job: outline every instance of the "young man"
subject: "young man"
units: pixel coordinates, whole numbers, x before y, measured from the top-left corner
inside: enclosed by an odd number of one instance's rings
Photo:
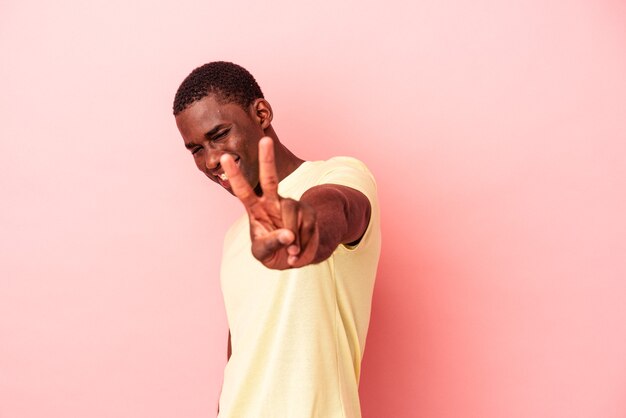
[[[241,201],[246,212],[230,229],[225,238],[221,271],[221,282],[230,330],[232,353],[225,368],[219,415],[224,418],[309,418],[360,417],[358,386],[361,362],[369,320],[373,287],[380,249],[379,213],[374,179],[362,163],[352,158],[337,157],[324,161],[303,161],[288,150],[280,141],[272,125],[273,111],[253,77],[242,67],[226,62],[213,62],[197,68],[183,81],[175,96],[174,110],[177,126],[199,170]]]

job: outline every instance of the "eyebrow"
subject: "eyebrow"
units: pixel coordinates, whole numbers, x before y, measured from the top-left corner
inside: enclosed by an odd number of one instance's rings
[[[225,124],[219,124],[211,129],[211,130],[207,131],[204,135],[205,138],[209,139],[214,136],[218,132],[225,127],[229,125]],[[184,145],[188,149],[192,149],[198,146],[199,145],[193,142],[191,142]]]

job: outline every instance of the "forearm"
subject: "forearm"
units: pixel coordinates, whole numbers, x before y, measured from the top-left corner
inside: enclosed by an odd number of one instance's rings
[[[316,225],[319,235],[319,244],[312,263],[317,263],[329,257],[340,244],[357,244],[362,237],[368,225],[371,211],[369,201],[361,192],[345,186],[330,184],[326,184],[311,188],[301,196],[301,201],[313,207],[316,214]]]

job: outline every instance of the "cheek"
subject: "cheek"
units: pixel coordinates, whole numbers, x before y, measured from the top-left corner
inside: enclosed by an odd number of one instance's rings
[[[254,188],[259,182],[259,176],[258,165],[250,164],[251,165],[247,165],[243,171],[244,176],[247,180],[250,185]]]
[[[258,158],[257,153],[252,151],[249,147],[240,154],[241,158],[241,170],[244,174],[248,180],[258,176],[259,172],[259,162]]]
[[[194,156],[194,162],[196,166],[200,171],[205,172],[206,168],[205,159],[201,156]]]

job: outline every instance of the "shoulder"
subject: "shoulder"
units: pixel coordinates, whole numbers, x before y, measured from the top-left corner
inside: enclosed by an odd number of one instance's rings
[[[346,186],[360,191],[364,194],[371,200],[376,200],[376,184],[373,175],[364,163],[353,157],[341,156],[337,156],[325,160],[307,161],[300,166],[297,170],[282,181],[279,185],[279,194],[284,197],[289,197],[298,200],[303,193],[313,187],[325,184],[334,184]]]
[[[376,196],[376,182],[371,172],[363,162],[353,157],[341,156],[337,156],[324,161],[315,162],[318,173],[318,180],[319,184],[337,184],[350,187],[360,191],[366,195],[370,200]]]
[[[324,161],[319,162],[323,168],[328,170],[346,168],[351,168],[363,171],[371,174],[369,170],[365,164],[361,161],[353,157],[345,156],[336,156]]]
[[[228,229],[224,236],[224,245],[229,244],[238,240],[243,236],[245,237],[249,236],[248,232],[249,220],[247,213],[243,213]]]

